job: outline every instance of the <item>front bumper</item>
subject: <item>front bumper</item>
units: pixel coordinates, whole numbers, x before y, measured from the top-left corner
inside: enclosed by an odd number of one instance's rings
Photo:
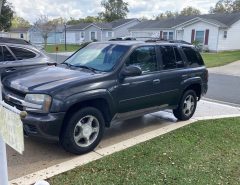
[[[36,137],[52,141],[58,141],[61,131],[65,114],[66,113],[56,113],[42,114],[38,114],[28,113],[27,117],[23,119],[22,119],[25,136]]]

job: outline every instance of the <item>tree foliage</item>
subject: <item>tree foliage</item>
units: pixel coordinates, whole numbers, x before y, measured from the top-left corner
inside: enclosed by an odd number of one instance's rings
[[[8,31],[10,29],[11,25],[11,21],[13,17],[14,11],[12,9],[11,3],[10,5],[6,0],[2,0],[2,6],[0,18],[0,31]]]
[[[160,13],[159,15],[155,16],[155,20],[167,19],[168,18],[176,17],[180,14],[177,12],[166,11],[165,13]]]
[[[98,17],[90,16],[85,17],[87,18],[83,18],[75,19],[71,17],[69,21],[67,21],[67,24],[70,25],[75,25],[81,23],[90,23],[97,22],[101,22],[101,19]]]
[[[220,0],[216,3],[215,7],[211,7],[210,12],[211,13],[230,13],[239,12],[240,10],[240,0]]]
[[[190,6],[185,8],[180,12],[180,15],[186,16],[195,15],[200,15],[201,13],[201,11],[193,7]]]
[[[104,9],[105,10],[99,13],[99,18],[103,20],[103,21],[110,22],[115,20],[122,19],[126,18],[127,14],[129,11],[128,7],[128,3],[127,3],[122,0],[103,0],[101,3],[101,5]]]
[[[15,14],[12,20],[12,24],[11,28],[15,28],[26,27],[30,27],[31,26],[29,22],[23,18],[16,15]]]

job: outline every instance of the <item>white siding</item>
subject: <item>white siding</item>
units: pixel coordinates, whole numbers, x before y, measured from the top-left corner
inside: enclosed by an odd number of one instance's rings
[[[147,40],[151,38],[160,38],[160,31],[167,32],[173,32],[174,35],[173,36],[175,40],[175,30],[162,30],[158,29],[160,30],[133,30],[130,32],[132,37],[138,38],[136,39],[139,40]]]
[[[115,38],[119,37],[130,36],[129,28],[130,28],[138,24],[139,23],[141,22],[139,20],[135,20],[133,21],[128,23],[117,28],[113,30],[114,32],[114,36]]]
[[[75,35],[77,31],[67,31],[66,34],[66,42],[69,44],[76,44],[76,40]]]
[[[205,30],[209,29],[209,34],[208,49],[212,51],[217,51],[218,39],[218,35],[219,29],[218,27],[211,24],[210,24],[203,22],[198,22],[193,24],[192,24],[184,28],[184,31],[183,40],[191,43],[192,30],[194,29],[196,31],[207,31]]]
[[[231,50],[239,50],[240,48],[240,21],[239,21],[235,23],[227,30],[223,30],[221,29],[219,33],[219,40],[218,51]],[[224,38],[224,31],[227,31],[227,38]]]

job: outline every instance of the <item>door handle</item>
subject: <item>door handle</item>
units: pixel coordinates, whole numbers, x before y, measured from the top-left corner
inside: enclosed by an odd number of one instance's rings
[[[160,84],[160,79],[157,79],[153,80],[153,83],[156,84]]]
[[[5,72],[7,72],[7,73],[16,71],[16,68],[7,68],[6,67]]]

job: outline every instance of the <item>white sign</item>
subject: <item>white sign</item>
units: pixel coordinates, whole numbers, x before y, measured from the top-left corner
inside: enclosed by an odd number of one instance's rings
[[[24,142],[23,125],[19,115],[7,109],[0,105],[0,132],[1,136],[5,143],[12,147],[14,149],[18,152],[22,154],[24,150]]]

